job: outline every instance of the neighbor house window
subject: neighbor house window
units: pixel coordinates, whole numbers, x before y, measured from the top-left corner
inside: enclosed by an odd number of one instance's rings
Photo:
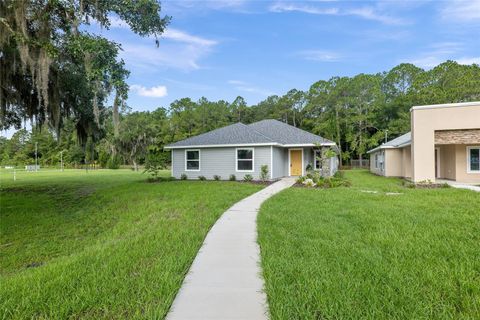
[[[186,158],[185,169],[187,171],[199,171],[200,169],[200,150],[186,150],[185,153],[185,160]]]
[[[379,166],[379,154],[375,154],[375,168],[377,168],[378,170]]]
[[[320,170],[321,160],[321,150],[314,150],[314,166],[315,170]]]
[[[478,147],[467,147],[467,158],[468,164],[467,162],[468,168],[468,172],[471,173],[480,173],[480,146]]]
[[[254,165],[254,149],[252,148],[240,148],[236,149],[236,170],[239,171],[253,171]]]

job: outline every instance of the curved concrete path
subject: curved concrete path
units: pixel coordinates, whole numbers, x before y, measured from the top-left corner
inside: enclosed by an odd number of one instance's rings
[[[167,320],[214,319],[224,320],[235,319],[268,319],[268,310],[266,302],[266,296],[263,290],[263,281],[260,268],[260,251],[257,243],[256,218],[261,204],[272,195],[294,184],[295,178],[284,178],[235,204],[222,215],[209,232],[187,275],[167,317]]]

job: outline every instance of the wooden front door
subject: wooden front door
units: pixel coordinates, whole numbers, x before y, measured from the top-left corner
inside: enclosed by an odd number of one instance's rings
[[[302,174],[302,150],[290,150],[290,175],[293,176],[301,176]]]

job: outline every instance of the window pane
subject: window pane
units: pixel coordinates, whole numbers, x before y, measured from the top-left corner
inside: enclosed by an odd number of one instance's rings
[[[473,171],[480,171],[480,149],[470,149],[470,170]]]
[[[187,151],[187,159],[190,160],[199,160],[199,151]]]
[[[249,149],[238,149],[237,152],[237,158],[240,159],[253,159],[253,150]]]
[[[187,163],[187,170],[198,170],[199,168],[199,161],[197,160],[188,160]]]
[[[253,168],[253,161],[249,160],[239,160],[238,163],[238,170],[252,170]]]
[[[320,155],[320,151],[318,150],[316,150],[314,154],[315,158],[314,161],[315,165],[315,169],[320,169],[320,161],[321,163]]]

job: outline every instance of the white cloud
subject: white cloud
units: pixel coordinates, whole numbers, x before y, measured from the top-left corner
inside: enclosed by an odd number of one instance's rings
[[[339,61],[341,57],[339,54],[331,51],[323,50],[305,50],[297,52],[297,55],[301,57],[306,60],[316,61],[327,62],[332,62]]]
[[[161,36],[164,38],[171,40],[185,43],[193,45],[197,45],[205,47],[215,46],[218,42],[217,41],[204,38],[192,35],[177,29],[170,28],[166,30],[166,32]]]
[[[353,9],[345,11],[344,15],[351,15],[360,17],[369,20],[376,21],[380,22],[384,24],[395,25],[399,25],[406,24],[407,22],[401,19],[389,16],[390,15],[381,14],[377,12],[372,8],[368,7],[364,7],[364,8]]]
[[[267,96],[274,95],[275,93],[269,90],[252,85],[247,82],[240,80],[229,80],[228,83],[232,85],[236,90],[246,92],[258,94],[263,96]]]
[[[160,49],[150,43],[146,43],[139,40],[124,44],[121,54],[128,64],[134,65],[141,68],[145,71],[150,71],[152,67],[176,68],[185,71],[201,69],[199,61],[210,53],[217,43],[217,41],[196,36],[190,34],[176,29],[170,29],[162,36],[165,39],[160,41]]]
[[[161,85],[148,88],[145,87],[140,85],[131,85],[130,88],[138,94],[138,95],[146,97],[159,98],[167,96],[167,87]]]
[[[321,8],[317,6],[307,5],[301,5],[293,3],[278,2],[269,7],[269,11],[278,13],[285,12],[299,12],[311,14],[321,15],[344,16],[356,16],[365,19],[380,22],[384,24],[397,25],[407,24],[407,22],[402,19],[396,18],[379,12],[372,7],[368,7],[348,9],[342,9],[335,7],[325,8]]]
[[[312,6],[306,5],[291,4],[280,2],[274,4],[269,8],[271,12],[275,12],[279,13],[284,12],[300,12],[312,14],[329,15],[336,15],[340,12],[338,8],[327,8],[323,9]]]
[[[439,42],[431,45],[422,53],[416,57],[406,60],[400,61],[411,63],[424,68],[430,69],[447,60],[453,60],[461,64],[474,64],[472,63],[480,64],[480,57],[472,57],[466,56],[462,52],[464,49],[464,44],[457,42]]]
[[[456,1],[445,2],[446,4],[441,10],[441,17],[452,22],[457,22],[462,23],[467,22],[480,21],[480,0],[454,0]]]
[[[228,80],[228,83],[234,85],[245,85],[247,84],[243,81],[239,80]]]
[[[121,41],[123,50],[120,54],[129,65],[133,65],[141,68],[145,71],[150,71],[154,67],[159,67],[180,69],[186,71],[200,69],[199,60],[211,52],[212,48],[218,44],[218,41],[194,35],[178,29],[172,28],[167,28],[165,32],[161,35],[160,48],[156,48],[151,42],[147,43],[152,37],[146,40],[137,38],[134,42]],[[111,28],[129,29],[129,26],[121,19],[117,16],[113,15],[109,17],[111,24]]]
[[[455,60],[460,64],[467,65],[476,64],[480,65],[480,56],[476,57],[463,57]]]

